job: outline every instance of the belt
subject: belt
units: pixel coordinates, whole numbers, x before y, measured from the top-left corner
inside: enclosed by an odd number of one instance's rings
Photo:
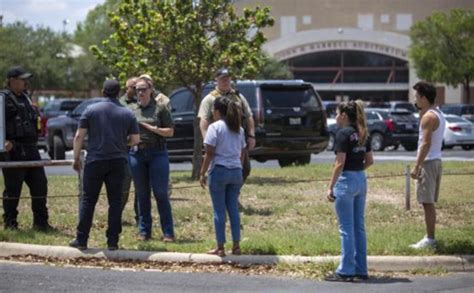
[[[164,150],[164,143],[153,142],[151,143],[139,143],[137,146],[138,149],[144,149],[155,148],[159,150]]]

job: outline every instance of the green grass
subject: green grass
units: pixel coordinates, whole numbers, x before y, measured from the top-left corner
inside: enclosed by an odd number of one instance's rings
[[[328,182],[322,180],[330,177],[331,167],[330,163],[280,169],[254,169],[241,193],[241,201],[244,206],[241,214],[242,224],[242,249],[244,254],[313,255],[338,255],[340,251],[337,223],[333,205],[326,201],[325,194]],[[370,179],[366,215],[369,255],[422,255],[445,254],[474,254],[474,218],[472,214],[474,203],[472,192],[471,175],[452,175],[443,177],[438,212],[437,237],[439,241],[438,249],[417,251],[408,248],[409,244],[417,241],[425,234],[423,212],[416,202],[413,183],[412,188],[411,211],[405,211],[404,178],[396,175],[403,174],[404,163],[378,163],[367,172],[369,176],[392,175],[385,178]],[[156,205],[153,208],[153,240],[145,243],[137,241],[131,196],[124,214],[124,224],[120,242],[121,248],[155,251],[204,252],[214,246],[214,233],[211,204],[208,191],[200,188],[197,183],[189,179],[189,172],[173,172],[172,176],[174,187],[172,203],[177,241],[171,244],[165,244],[158,240],[161,236]],[[66,245],[74,237],[77,220],[78,202],[77,197],[52,198],[59,195],[77,195],[77,178],[73,176],[50,176],[48,185],[50,198],[48,203],[52,225],[58,228],[58,233],[39,233],[31,230],[32,218],[28,189],[25,185],[19,207],[20,232],[0,230],[0,241],[61,245]],[[107,202],[103,194],[97,206],[89,243],[89,247],[106,247],[105,231],[107,224]],[[474,163],[464,162],[444,162],[444,172],[474,172]],[[227,236],[229,246],[231,241],[229,230]],[[3,189],[3,177],[0,181],[0,189]]]

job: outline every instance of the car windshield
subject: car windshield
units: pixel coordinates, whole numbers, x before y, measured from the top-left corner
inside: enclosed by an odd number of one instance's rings
[[[448,121],[450,123],[467,123],[468,121],[460,117],[445,117],[446,121]]]
[[[78,106],[73,110],[72,115],[74,116],[78,116],[82,115],[83,111],[91,104],[96,103],[102,101],[102,99],[90,99],[92,100],[88,100],[84,101]]]
[[[415,106],[413,104],[409,103],[403,103],[399,104],[396,104],[395,107],[397,109],[403,109],[407,110],[411,112],[417,112],[417,110]]]
[[[79,100],[77,101],[63,101],[60,106],[60,110],[63,111],[72,111],[82,102]]]
[[[272,87],[262,86],[261,89],[262,96],[266,107],[275,108],[291,108],[295,107],[310,108],[316,108],[320,110],[321,106],[313,89],[312,88],[294,87]]]

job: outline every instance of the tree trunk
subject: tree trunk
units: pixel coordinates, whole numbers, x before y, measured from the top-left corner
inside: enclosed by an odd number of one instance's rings
[[[195,109],[194,132],[194,142],[193,149],[194,147],[192,165],[193,163],[191,179],[198,180],[202,163],[202,157],[203,140],[200,129],[200,120],[197,116],[202,98],[201,97],[203,89],[200,82],[198,82],[196,87],[194,91],[192,91],[194,98]]]
[[[464,84],[463,102],[465,104],[470,104],[474,102],[471,100],[470,85],[470,80],[469,76],[465,76],[465,80],[463,86]]]
[[[194,149],[192,165],[193,164],[192,170],[192,174],[191,178],[196,181],[199,177],[202,161],[203,156],[202,155],[202,149],[203,141],[200,130],[199,123],[200,119],[196,116],[195,120],[194,121]]]

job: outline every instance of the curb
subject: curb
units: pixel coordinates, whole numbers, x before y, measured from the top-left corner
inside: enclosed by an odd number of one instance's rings
[[[221,257],[213,255],[194,253],[154,252],[122,250],[112,251],[100,249],[90,249],[83,251],[73,248],[61,246],[39,245],[16,243],[0,242],[0,257],[5,257],[23,255],[35,255],[43,257],[50,257],[67,259],[74,258],[98,258],[112,260],[125,260],[171,262],[212,263],[236,263],[244,265],[259,264],[276,264],[280,263],[289,264],[299,264],[310,263],[321,264],[329,262],[337,263],[339,260],[339,256],[297,256],[257,255],[243,255],[239,256],[229,255],[225,257]],[[455,272],[470,272],[474,271],[474,255],[454,255],[452,256],[368,256],[368,265],[371,270],[383,272],[388,272],[405,271],[417,269],[433,269],[442,268],[448,271]]]

